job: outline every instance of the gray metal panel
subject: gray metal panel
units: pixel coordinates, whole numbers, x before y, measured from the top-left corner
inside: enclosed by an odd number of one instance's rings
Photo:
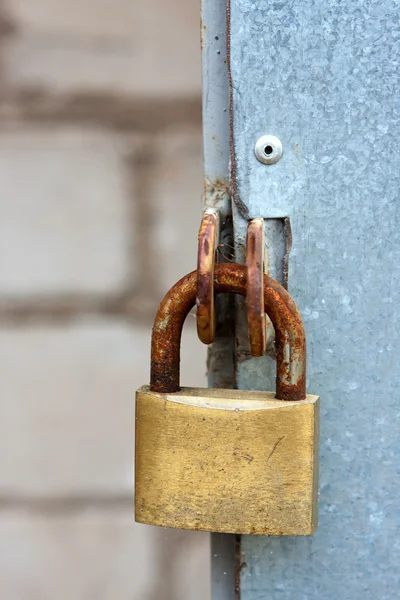
[[[203,136],[204,156],[205,190],[204,205],[219,208],[223,217],[231,212],[231,205],[228,187],[229,181],[229,101],[228,70],[226,50],[226,0],[202,0],[201,9],[201,36],[202,58],[203,88]]]
[[[204,168],[206,175],[209,179],[220,179],[228,181],[229,175],[228,165],[229,161],[229,97],[226,46],[226,5],[225,0],[215,0],[211,2],[207,0],[202,0],[201,11],[201,37],[203,80],[203,132],[204,154]]]
[[[364,195],[364,186],[382,195],[381,178],[394,162],[396,137],[393,127],[399,114],[398,94],[399,42],[399,0],[362,0],[347,2],[336,0],[290,0],[275,2],[260,0],[231,0],[231,67],[234,107],[233,115],[237,170],[237,190],[240,198],[248,208],[250,216],[280,217],[303,214],[310,202],[309,195],[316,192],[331,203],[337,200],[332,194],[342,195],[341,202],[351,186],[359,185],[358,195]],[[254,145],[259,136],[272,133],[281,139],[284,151],[282,159],[274,165],[264,166],[254,156]],[[324,185],[323,176],[329,177]]]
[[[204,205],[218,208],[222,214],[220,243],[232,245],[232,234],[231,203],[229,191],[229,96],[226,45],[226,0],[201,0],[201,31],[203,86],[203,132],[205,184]],[[234,365],[233,304],[232,299],[225,295],[217,299],[217,339],[210,349],[208,360],[208,378],[210,387],[234,387]],[[211,535],[212,595],[213,600],[234,600],[236,575],[235,536],[215,533]]]
[[[253,216],[273,217],[290,215],[294,243],[290,259],[289,289],[302,311],[308,338],[308,392],[322,395],[320,527],[312,538],[242,538],[245,566],[241,578],[241,600],[391,600],[400,594],[399,496],[400,468],[400,301],[400,183],[398,145],[400,135],[399,76],[399,3],[391,0],[368,0],[348,2],[329,0],[268,2],[259,0],[231,0],[231,32],[234,133],[238,194]],[[258,136],[269,133],[279,136],[284,144],[284,157],[273,166],[260,165],[253,156],[253,146]]]

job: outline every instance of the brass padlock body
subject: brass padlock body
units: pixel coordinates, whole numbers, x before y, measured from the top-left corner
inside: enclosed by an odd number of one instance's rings
[[[247,534],[288,535],[310,535],[317,527],[318,456],[319,452],[319,397],[305,394],[305,335],[300,313],[288,293],[270,277],[264,275],[264,294],[265,308],[274,325],[276,337],[277,377],[276,393],[215,389],[179,388],[180,337],[184,320],[195,302],[197,277],[194,271],[178,282],[165,297],[159,308],[153,328],[151,374],[151,384],[138,390],[136,398],[135,518],[138,522],[169,527]],[[225,264],[215,266],[215,292],[247,294],[247,270],[239,265]]]
[[[185,388],[174,394],[163,394],[152,392],[145,385],[136,394],[136,435],[137,455],[135,479],[136,483],[136,518],[138,522],[177,528],[247,534],[288,535],[310,535],[316,530],[318,518],[317,510],[319,431],[319,397],[308,395],[304,401],[293,402],[276,400],[274,392]]]

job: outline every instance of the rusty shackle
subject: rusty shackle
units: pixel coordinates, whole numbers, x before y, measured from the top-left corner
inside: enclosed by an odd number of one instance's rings
[[[306,345],[305,334],[301,316],[292,298],[282,286],[268,275],[264,275],[264,296],[265,310],[274,325],[276,337],[275,341],[277,365],[276,398],[282,400],[303,400],[306,396]],[[160,393],[173,393],[179,391],[180,344],[183,324],[196,299],[197,281],[197,271],[193,271],[176,283],[166,295],[161,303],[156,316],[153,328],[151,350],[151,369],[150,390]],[[246,297],[247,287],[247,267],[235,264],[220,264],[215,266],[214,283],[216,293],[235,293]]]

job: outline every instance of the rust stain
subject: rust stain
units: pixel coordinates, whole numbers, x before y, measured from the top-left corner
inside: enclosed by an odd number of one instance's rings
[[[200,45],[201,51],[203,51],[204,45],[204,39],[203,32],[207,30],[207,26],[204,23],[201,16],[200,17]]]
[[[264,355],[266,348],[266,322],[264,304],[263,274],[264,268],[264,244],[263,219],[254,219],[248,224],[246,244],[246,261],[248,282],[246,299],[247,319],[250,348],[251,355],[258,357]]]
[[[301,316],[294,301],[283,287],[268,275],[264,275],[264,298],[265,310],[274,325],[276,337],[277,374],[276,399],[293,401],[306,399],[306,340]],[[198,272],[194,271],[184,277],[167,293],[158,310],[153,327],[151,358],[151,390],[160,393],[172,393],[179,390],[180,343],[182,328],[187,315],[196,302]],[[246,297],[247,291],[247,270],[245,266],[234,264],[215,265],[214,280],[215,293],[236,293]]]
[[[197,281],[197,296],[196,300],[197,310],[196,318],[197,324],[197,331],[200,341],[207,345],[213,342],[215,337],[216,321],[214,294],[214,271],[215,265],[219,223],[217,213],[208,213],[206,212],[203,217],[200,228],[198,239],[198,258]]]
[[[292,233],[290,220],[289,216],[284,219],[284,225],[285,249],[285,253],[283,263],[283,284],[285,289],[288,290],[289,268],[289,260],[290,254],[292,247]]]
[[[241,535],[236,535],[235,538],[235,600],[240,600],[241,594],[240,578],[241,572],[243,568],[247,567],[247,563],[242,555],[241,546]]]
[[[229,184],[218,178],[212,179],[206,178],[204,186],[205,198],[205,202],[208,207],[218,208],[221,212],[223,214],[227,216],[231,214],[230,189]]]
[[[205,181],[205,186],[207,191],[211,193],[224,193],[229,195],[230,193],[230,189],[229,184],[218,178],[211,180],[207,178]]]

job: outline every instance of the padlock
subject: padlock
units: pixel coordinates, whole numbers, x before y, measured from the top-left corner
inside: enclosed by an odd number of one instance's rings
[[[135,518],[137,522],[167,527],[230,533],[276,535],[310,535],[316,530],[318,519],[319,398],[305,393],[305,334],[300,314],[294,302],[284,288],[268,276],[264,278],[265,309],[274,326],[276,335],[277,375],[276,392],[248,391],[225,389],[179,388],[180,341],[183,324],[196,299],[196,271],[179,281],[164,298],[157,313],[152,333],[151,384],[137,390],[136,400]],[[215,267],[215,292],[246,294],[247,277],[245,266],[224,264]]]

